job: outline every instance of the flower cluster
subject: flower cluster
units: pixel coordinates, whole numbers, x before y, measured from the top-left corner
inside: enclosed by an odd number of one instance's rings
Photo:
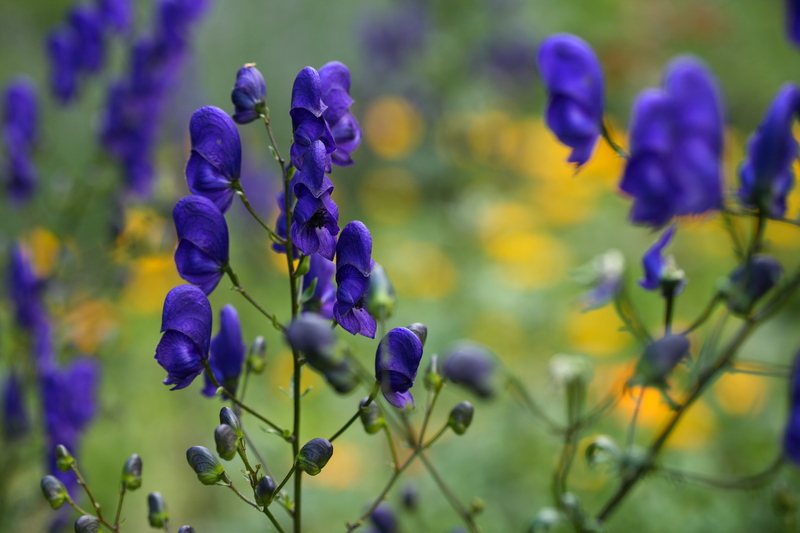
[[[7,177],[5,185],[11,198],[19,202],[29,199],[35,189],[38,179],[38,173],[32,159],[32,153],[39,136],[39,105],[35,87],[31,81],[26,78],[21,77],[14,80],[7,85],[4,92],[3,106],[2,141],[4,150],[7,155],[6,170]]]

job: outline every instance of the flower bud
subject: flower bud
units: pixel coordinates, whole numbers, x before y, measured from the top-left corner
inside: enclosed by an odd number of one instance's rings
[[[240,422],[233,410],[228,407],[223,407],[220,412],[219,418],[220,424],[224,424],[229,426],[235,430],[238,438],[242,438],[243,434]]]
[[[42,477],[41,484],[41,489],[44,496],[53,509],[59,509],[68,498],[68,493],[66,488],[61,481],[54,476],[50,475]]]
[[[470,503],[470,515],[475,516],[482,513],[485,508],[485,504],[484,500],[476,496]]]
[[[148,495],[148,519],[151,527],[156,528],[163,528],[168,521],[169,517],[165,500],[159,492],[153,492]]]
[[[255,500],[258,505],[265,507],[271,503],[277,486],[274,481],[270,476],[263,476],[258,482],[255,488]]]
[[[228,461],[232,460],[236,455],[238,444],[238,438],[235,430],[229,425],[225,424],[221,424],[215,429],[214,436],[216,445],[216,449],[221,458]]]
[[[207,448],[200,446],[194,446],[187,450],[186,454],[188,463],[192,467],[201,483],[205,485],[213,485],[225,478],[225,473],[224,469],[217,459]]]
[[[562,512],[555,508],[551,507],[545,507],[539,510],[529,528],[527,533],[534,533],[554,531],[556,527],[565,522],[565,518]]]
[[[125,462],[122,473],[122,481],[125,485],[126,489],[132,491],[138,489],[142,483],[142,462],[141,457],[137,454],[133,454]]]
[[[75,460],[68,450],[64,445],[60,444],[56,446],[55,451],[56,464],[59,470],[65,472],[69,471],[74,464],[75,464]]]
[[[553,383],[560,386],[564,386],[576,383],[581,383],[586,384],[591,380],[593,372],[591,363],[588,357],[581,355],[556,354],[551,359],[549,363],[549,372]]]
[[[450,412],[448,420],[448,426],[458,435],[464,434],[467,429],[471,424],[474,412],[474,406],[470,403],[465,401],[456,405]]]
[[[381,430],[385,426],[386,422],[379,405],[375,401],[371,401],[367,404],[368,398],[363,398],[360,403],[361,410],[360,413],[360,418],[365,430],[369,434],[374,434]]]
[[[756,303],[760,299],[776,285],[783,273],[783,268],[776,258],[766,255],[754,255],[748,262],[738,266],[731,274],[721,290],[726,299],[726,303],[729,309],[735,314],[742,316],[748,315]]]
[[[399,532],[398,521],[393,511],[387,503],[384,502],[379,504],[371,514],[370,519],[378,533],[396,533]]]
[[[688,354],[690,343],[688,339],[682,335],[675,334],[666,336],[652,343],[646,348],[637,365],[634,377],[629,381],[629,385],[636,385],[653,386],[665,389],[667,385],[665,380],[679,362]]]
[[[620,460],[622,453],[614,440],[605,435],[597,435],[585,449],[585,455],[588,465],[591,467],[607,464],[612,464]]]
[[[291,348],[302,353],[305,357],[308,364],[321,373],[335,367],[337,363],[334,351],[336,343],[336,336],[330,327],[330,323],[320,315],[309,313],[303,313],[290,324],[286,331],[286,339]]]
[[[423,381],[425,387],[427,391],[439,390],[443,383],[442,377],[439,370],[437,354],[432,354],[430,362],[426,370]]]
[[[179,530],[178,533],[195,533],[195,531],[193,527],[188,525],[184,525],[186,526],[182,526]]]
[[[266,366],[266,359],[267,345],[263,336],[258,336],[251,345],[247,360],[247,364],[251,371],[256,374],[261,374]]]
[[[488,399],[494,395],[494,387],[492,382],[495,366],[492,353],[486,348],[478,344],[469,342],[462,342],[447,350],[448,355],[445,361],[443,369],[445,377],[454,383],[463,386],[481,398]]]
[[[246,124],[255,120],[261,115],[266,114],[266,105],[267,91],[265,82],[263,76],[255,67],[255,63],[247,63],[238,71],[234,88],[231,94],[231,99],[235,107],[235,112],[232,119],[239,124]]]
[[[381,265],[376,263],[369,277],[369,287],[365,298],[367,311],[377,320],[385,320],[392,316],[397,299],[395,291],[384,269]]]
[[[74,525],[74,529],[75,533],[100,533],[101,531],[100,525],[98,521],[94,516],[88,515],[83,515],[77,519]]]
[[[297,457],[297,467],[312,476],[319,474],[331,457],[333,453],[333,446],[329,441],[323,438],[314,438],[302,447]]]
[[[427,328],[424,324],[420,323],[413,323],[406,328],[411,330],[419,339],[423,346],[424,347],[427,337],[428,332]]]
[[[328,383],[333,387],[335,391],[341,394],[346,394],[353,390],[358,384],[358,377],[348,359],[343,359],[333,367],[325,369],[322,373]]]
[[[417,488],[415,484],[411,483],[407,483],[404,488],[402,492],[402,502],[404,507],[408,510],[413,512],[417,510],[419,506],[419,497]]]

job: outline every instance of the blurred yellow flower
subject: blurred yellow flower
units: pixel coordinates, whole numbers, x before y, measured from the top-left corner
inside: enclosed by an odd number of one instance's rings
[[[146,314],[159,312],[162,308],[166,295],[173,287],[185,283],[178,275],[174,262],[172,253],[167,254],[149,255],[133,259],[130,264],[129,280],[124,289],[122,300],[125,307],[139,313]]]
[[[444,297],[455,288],[457,280],[457,269],[446,253],[434,244],[420,241],[401,240],[383,251],[380,255],[383,259],[382,263],[398,294],[405,298],[436,299]]]
[[[335,441],[334,453],[329,462],[322,471],[315,479],[328,488],[337,489],[344,489],[353,486],[361,479],[364,462],[363,457],[364,451],[354,444],[349,442],[346,438],[342,438]]]
[[[153,210],[145,207],[130,207],[125,214],[125,225],[122,232],[117,237],[113,254],[114,259],[121,262],[138,255],[150,253],[160,250],[163,244],[164,236],[167,226],[167,221]]]
[[[363,121],[364,137],[370,148],[378,155],[387,159],[398,159],[407,155],[417,147],[421,141],[424,130],[424,124],[422,118],[412,104],[403,98],[387,96],[378,99],[370,103],[365,112]]]
[[[741,373],[725,373],[713,386],[714,395],[720,407],[731,415],[756,415],[762,411],[766,402],[767,385],[765,380],[769,378]]]
[[[70,308],[63,317],[62,323],[66,330],[65,336],[83,353],[96,353],[98,347],[115,333],[119,324],[116,309],[109,301],[86,299]]]
[[[497,268],[504,283],[516,288],[523,289],[543,288],[551,286],[563,279],[571,262],[569,250],[561,241],[545,233],[529,232],[518,232],[497,235],[493,238],[484,241],[484,249],[488,256],[498,262]]]
[[[57,265],[58,259],[61,249],[61,244],[58,238],[50,231],[41,227],[35,227],[26,235],[23,241],[29,251],[33,270],[39,279],[49,278],[53,273]]]
[[[572,345],[573,349],[591,356],[604,357],[618,355],[633,344],[633,337],[629,332],[619,331],[624,325],[611,304],[585,313],[576,308],[566,325],[567,329],[567,335]]]
[[[417,211],[420,196],[419,187],[413,175],[405,169],[397,167],[385,167],[371,171],[360,185],[359,193],[362,209],[372,218],[381,223],[392,225],[401,225],[407,222]]]
[[[467,328],[469,339],[484,345],[500,357],[503,361],[507,362],[529,356],[529,350],[525,340],[525,332],[517,315],[500,309],[495,309],[480,313],[471,320]]]

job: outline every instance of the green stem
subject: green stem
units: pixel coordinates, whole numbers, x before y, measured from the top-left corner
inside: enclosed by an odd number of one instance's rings
[[[455,511],[460,516],[471,533],[480,533],[481,530],[475,522],[473,516],[464,506],[453,491],[441,476],[423,452],[419,452],[419,456],[422,461],[433,478],[436,484],[446,497]]]
[[[120,494],[118,504],[115,516],[114,525],[113,529],[116,531],[119,530],[121,511],[122,511],[124,498],[126,494],[127,488],[127,483],[123,482],[121,483]]]
[[[273,494],[273,497],[277,496],[280,492],[281,490],[292,476],[296,469],[296,464],[297,463],[293,464],[291,468],[285,477],[279,485],[275,490]]]
[[[383,429],[386,436],[391,455],[393,461],[392,466],[395,470],[399,470],[399,460],[394,443],[389,426],[386,424],[384,424]]]
[[[533,415],[537,417],[545,423],[550,431],[557,433],[563,432],[563,428],[545,413],[543,409],[536,403],[532,396],[524,385],[519,379],[506,369],[506,375],[508,382],[517,393],[521,399],[523,404],[528,408]]]
[[[238,180],[233,182],[233,187],[237,192],[240,198],[248,211],[252,216],[268,233],[271,240],[276,243],[285,245],[284,239],[277,235],[257,214],[252,207],[244,191],[240,181]]]
[[[71,468],[75,474],[79,483],[88,497],[96,514],[99,521],[106,524],[105,520],[102,518],[101,507],[99,503],[95,499],[83,477],[80,472],[77,466],[77,462],[73,461],[71,465]]]
[[[263,511],[268,518],[279,533],[285,533],[284,531],[274,516],[271,512],[268,507],[264,507]]]
[[[263,315],[272,322],[273,326],[278,330],[283,332],[286,328],[278,322],[276,317],[272,314],[268,312],[249,295],[241,285],[237,276],[228,263],[224,268],[224,270],[229,277],[234,286],[234,289],[242,295],[249,302]]]
[[[627,435],[626,446],[628,450],[632,450],[634,446],[637,421],[645,392],[645,387],[640,385],[640,390],[636,400],[635,407],[632,416]]]
[[[624,287],[614,301],[616,311],[618,315],[632,335],[645,345],[652,343],[653,341],[652,337],[638,318],[638,316],[628,296],[627,292]]]
[[[248,434],[244,427],[242,427],[242,432],[244,436],[246,442],[250,447],[253,452],[267,474],[274,479],[274,477],[268,465],[261,455],[257,448]]]
[[[733,212],[724,208],[721,212],[725,228],[731,238],[735,253],[739,260],[743,260],[745,257],[745,251],[744,240],[740,233],[739,227],[736,224],[732,217]]]
[[[612,149],[617,153],[619,157],[626,159],[629,157],[627,153],[613,138],[607,120],[603,119],[601,133],[603,138]]]
[[[737,363],[732,364],[728,371],[731,373],[738,373],[758,376],[782,378],[782,379],[789,378],[791,374],[791,368],[774,365],[757,361],[740,361]]]
[[[670,335],[672,331],[672,324],[674,309],[674,304],[675,288],[676,287],[672,286],[665,289],[665,335]]]
[[[432,395],[430,393],[428,396],[428,401],[426,407],[423,423],[421,427],[419,436],[418,445],[421,446],[424,440],[424,436],[428,425],[430,420],[431,415],[436,403],[439,396],[441,390],[441,386],[435,388]]]
[[[784,464],[784,456],[779,456],[763,471],[756,474],[739,478],[729,479],[720,479],[695,473],[682,471],[667,467],[659,467],[658,472],[677,480],[697,483],[711,487],[728,490],[748,490],[758,488],[762,486],[773,478],[780,470]]]
[[[446,422],[441,429],[427,442],[425,444],[421,445],[422,449],[427,449],[431,447],[439,438],[445,434],[448,429],[450,429],[450,425]]]
[[[359,417],[361,413],[366,407],[359,406],[359,408],[353,416],[330,438],[328,440],[332,442],[347,430]],[[366,406],[373,401],[378,391],[379,384],[377,383],[364,403],[364,406]]]
[[[721,296],[719,293],[715,293],[708,305],[706,307],[697,319],[685,330],[680,334],[685,336],[697,329],[707,321],[712,315],[717,305],[721,300]]]
[[[262,512],[262,508],[256,503],[248,498],[243,494],[234,486],[232,482],[230,482],[224,485],[232,490],[240,499],[260,512]]]

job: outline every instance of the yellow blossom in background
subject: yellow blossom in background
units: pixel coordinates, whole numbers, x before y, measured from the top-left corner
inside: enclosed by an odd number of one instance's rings
[[[72,306],[62,318],[62,324],[65,329],[65,335],[82,353],[96,353],[99,346],[110,338],[117,331],[119,324],[116,308],[109,301],[86,299]]]
[[[484,345],[497,355],[500,359],[506,362],[530,356],[530,345],[526,342],[524,329],[518,317],[512,313],[502,310],[492,310],[480,313],[472,319],[466,329],[470,340]],[[503,335],[498,335],[497,331],[502,331]]]
[[[541,226],[540,217],[528,204],[511,201],[500,201],[487,204],[481,207],[477,219],[477,227],[478,233],[484,246],[488,246],[491,241],[499,235],[506,235],[514,233],[531,231]]]
[[[420,144],[424,130],[424,124],[421,116],[411,103],[402,98],[387,96],[378,99],[370,103],[365,112],[362,123],[364,134],[364,138],[371,150],[381,157],[388,159],[398,159],[406,156]]]
[[[271,352],[271,354],[268,359],[266,374],[270,384],[269,386],[275,390],[282,388],[288,391],[291,383],[294,370],[292,353],[283,343],[278,353],[273,356]],[[301,377],[301,389],[304,391],[310,387],[316,390],[326,390],[330,388],[327,384],[322,376],[313,370],[303,371]]]
[[[489,166],[495,166],[499,163],[510,167],[518,155],[521,138],[521,130],[518,124],[507,114],[501,111],[494,111],[490,110],[485,113],[472,115],[468,119],[467,139],[471,157],[478,163]]]
[[[392,225],[403,225],[417,212],[420,198],[419,186],[413,175],[405,169],[398,167],[384,167],[370,172],[359,186],[359,195],[362,209],[372,218],[380,223]]]
[[[760,413],[765,405],[767,393],[767,385],[766,380],[771,378],[740,373],[725,373],[714,385],[713,392],[719,406],[728,413],[736,416],[747,415],[753,416]]]
[[[350,442],[344,438],[336,439],[333,455],[328,463],[318,476],[314,480],[331,489],[345,489],[353,486],[362,479],[364,460],[363,462],[364,452],[358,446]]]
[[[57,265],[59,256],[61,249],[61,244],[59,240],[52,232],[40,227],[35,227],[25,237],[23,241],[26,247],[29,252],[33,270],[38,278],[43,279],[50,277],[53,273]]]
[[[522,289],[548,288],[565,278],[567,269],[572,262],[569,250],[559,239],[542,232],[517,232],[498,235],[492,239],[485,241],[484,248],[486,254],[497,262],[496,270],[503,282],[512,287]]]
[[[124,290],[122,298],[123,304],[126,308],[142,314],[156,313],[161,310],[167,293],[176,286],[185,283],[180,277],[177,272],[172,253],[167,254],[149,255],[133,259],[130,264],[129,278]]]
[[[446,296],[455,288],[457,281],[457,269],[447,254],[434,244],[422,241],[400,240],[378,254],[373,254],[382,258],[382,263],[398,294],[402,294],[404,298],[437,299]]]
[[[619,355],[633,345],[633,337],[628,331],[619,331],[624,325],[611,304],[601,308],[587,312],[583,312],[576,308],[566,323],[567,335],[574,349],[591,356],[604,357]]]
[[[733,246],[731,238],[724,221],[719,214],[705,216],[693,216],[681,217],[679,223],[679,235],[682,242],[689,242],[696,251],[703,254],[711,255],[717,258],[733,257]]]
[[[157,214],[154,210],[143,207],[132,207],[126,211],[124,229],[117,238],[113,255],[114,259],[121,262],[138,255],[150,253],[161,249],[167,227],[167,220]]]

